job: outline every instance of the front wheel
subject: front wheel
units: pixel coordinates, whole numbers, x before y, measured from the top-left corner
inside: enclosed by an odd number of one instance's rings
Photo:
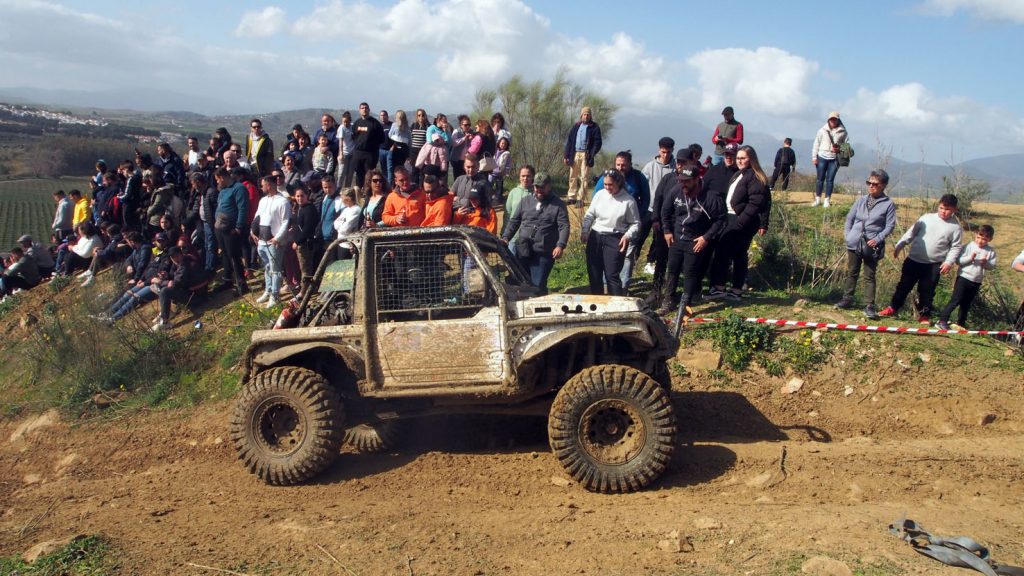
[[[343,409],[339,396],[323,377],[311,370],[294,367],[277,367],[258,373],[244,389],[232,416],[230,434],[240,458],[248,469],[269,485],[289,485],[304,481],[318,474],[329,466],[339,452],[342,437]]]
[[[673,407],[666,391],[647,375],[633,368],[619,365],[603,365],[585,369],[570,379],[557,394],[549,414],[548,429],[551,448],[567,472],[587,490],[603,492],[629,492],[641,489],[659,477],[667,467],[675,448],[676,420]]]

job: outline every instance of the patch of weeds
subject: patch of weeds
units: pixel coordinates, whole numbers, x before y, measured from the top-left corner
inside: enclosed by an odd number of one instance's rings
[[[800,574],[802,565],[808,560],[808,556],[798,552],[789,552],[785,557],[775,561],[769,569],[768,576],[788,576]]]
[[[772,333],[772,328],[766,325],[746,322],[743,318],[734,312],[730,312],[719,322],[714,325],[709,331],[710,338],[721,354],[724,362],[731,368],[738,371],[746,368],[757,353],[769,349]]]
[[[16,308],[21,300],[21,294],[12,294],[5,297],[0,303],[0,317],[4,316]]]
[[[253,306],[244,300],[240,300],[228,319],[237,321],[225,330],[226,339],[218,342],[221,351],[218,363],[221,369],[228,370],[235,366],[238,362],[251,341],[251,335],[254,330],[270,328],[277,317],[275,309],[267,310]]]
[[[681,363],[677,362],[671,362],[669,366],[672,376],[678,378],[684,378],[690,375],[690,373],[685,365]]]
[[[50,554],[41,557],[31,564],[22,561],[19,556],[0,558],[0,574],[9,574],[23,576],[104,576],[115,573],[119,566],[114,556],[110,542],[104,536],[92,535],[78,537],[62,548]]]
[[[66,275],[62,276],[54,276],[48,284],[49,290],[53,293],[57,293],[61,291],[71,283],[73,279],[70,275]]]
[[[820,336],[816,339],[812,330],[802,330],[793,338],[778,338],[775,342],[775,348],[778,356],[798,374],[805,374],[829,359],[836,348],[844,347],[850,339],[849,334],[833,331],[818,333]]]
[[[561,292],[571,288],[588,285],[588,280],[586,264],[585,245],[579,242],[571,242],[552,270],[548,280],[549,292]]]
[[[759,364],[769,376],[778,377],[784,376],[785,368],[783,364],[779,359],[769,356],[763,356],[758,359]]]
[[[722,383],[727,383],[729,379],[728,373],[723,369],[711,369],[713,370],[708,370],[707,375],[714,381]]]

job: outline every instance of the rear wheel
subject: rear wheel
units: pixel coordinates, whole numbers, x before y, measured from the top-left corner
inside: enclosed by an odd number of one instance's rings
[[[557,458],[568,473],[588,490],[604,492],[628,492],[642,489],[660,476],[667,467],[675,448],[676,422],[673,407],[666,391],[647,375],[633,368],[617,365],[604,365],[585,369],[569,380],[558,393],[552,405],[548,422],[549,442]]]
[[[339,396],[323,377],[311,370],[294,367],[280,367],[267,370],[256,375],[245,388],[235,408],[230,427],[231,436],[240,458],[248,469],[268,484],[289,485],[304,481],[318,474],[329,466],[339,452],[344,414]]]

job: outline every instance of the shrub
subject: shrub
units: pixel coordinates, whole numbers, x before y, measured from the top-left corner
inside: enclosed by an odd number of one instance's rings
[[[747,322],[740,316],[734,313],[730,313],[710,328],[710,338],[721,354],[723,362],[734,370],[742,370],[746,368],[756,353],[769,349],[772,335],[772,328],[764,324],[751,323]]]

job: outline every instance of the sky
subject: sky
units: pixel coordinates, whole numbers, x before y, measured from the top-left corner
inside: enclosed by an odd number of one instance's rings
[[[731,105],[748,132],[810,140],[832,110],[840,112],[853,140],[909,161],[954,163],[979,157],[1024,152],[1024,123],[1019,104],[1024,88],[1024,0],[935,0],[835,2],[648,1],[640,2],[481,0],[322,0],[314,2],[153,2],[0,0],[0,87],[84,91],[137,95],[136,110],[175,108],[203,113],[254,113],[311,107],[348,108],[366,100],[374,110],[425,107],[428,111],[469,112],[477,88],[492,87],[517,74],[528,80],[549,79],[562,68],[571,80],[614,101],[624,118],[664,119],[667,132],[681,120],[714,128],[724,105]],[[711,141],[709,134],[678,135],[683,141]]]

